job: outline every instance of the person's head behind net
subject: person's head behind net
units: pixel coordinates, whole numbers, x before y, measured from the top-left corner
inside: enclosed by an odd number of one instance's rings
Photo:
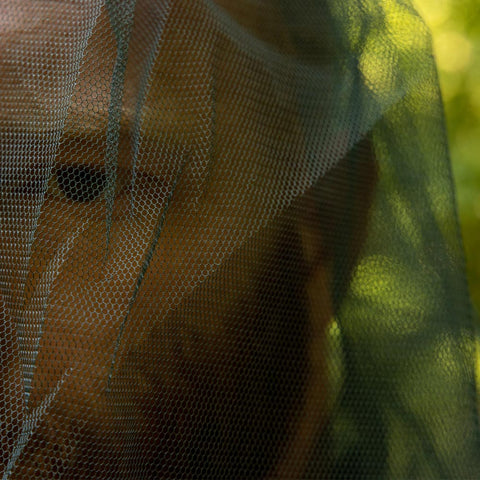
[[[17,381],[12,395],[29,407],[12,415],[11,432],[2,445],[4,464],[16,479],[50,474],[86,478],[94,468],[97,478],[140,478],[216,476],[250,478],[272,475],[301,476],[329,414],[330,397],[325,334],[347,285],[363,242],[376,176],[373,149],[368,136],[315,182],[305,170],[309,144],[303,130],[301,103],[287,76],[282,84],[272,66],[287,69],[290,56],[307,64],[323,55],[327,63],[334,56],[332,32],[323,46],[302,39],[286,2],[267,2],[255,8],[246,2],[185,2],[142,1],[129,13],[127,5],[102,8],[86,45],[55,155],[41,156],[42,144],[28,156],[9,185],[2,208],[8,213],[9,199],[27,205],[22,213],[10,213],[16,221],[31,225],[30,234],[4,229],[3,250],[28,236],[26,269],[20,268],[25,251],[13,254],[3,300],[22,322],[25,334],[21,344],[8,347],[10,374],[27,380]],[[18,434],[28,412],[39,407],[42,413],[20,449]],[[53,99],[39,86],[31,106],[46,114]],[[53,138],[50,126],[35,124],[31,134],[45,144]],[[59,47],[45,42],[43,55],[60,55]],[[223,33],[228,17],[236,34],[231,38]],[[260,48],[239,47],[250,38],[261,42]],[[54,14],[53,26],[66,20],[59,8]],[[47,28],[52,20],[46,15],[35,28]],[[284,59],[264,63],[267,53]],[[31,356],[22,367],[19,350]],[[325,30],[329,24],[327,7],[323,7]],[[15,30],[5,41],[15,45]]]

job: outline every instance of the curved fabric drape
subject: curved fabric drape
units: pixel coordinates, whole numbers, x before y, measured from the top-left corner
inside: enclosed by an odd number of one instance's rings
[[[475,478],[480,474],[473,313],[466,286],[441,100],[428,31],[408,0],[265,0],[4,0],[0,9],[0,445],[3,479],[313,478]]]

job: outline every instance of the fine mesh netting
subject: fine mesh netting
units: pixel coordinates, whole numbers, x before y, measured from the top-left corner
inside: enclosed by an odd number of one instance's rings
[[[428,30],[407,0],[0,0],[0,446],[2,479],[322,478],[478,478],[480,451],[475,389],[473,316],[465,278],[439,89]]]

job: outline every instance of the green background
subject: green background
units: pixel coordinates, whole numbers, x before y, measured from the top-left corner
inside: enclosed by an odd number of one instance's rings
[[[434,48],[445,106],[453,170],[456,187],[459,214],[466,254],[468,276],[473,302],[480,313],[480,134],[480,0],[414,0],[415,5],[432,31]]]

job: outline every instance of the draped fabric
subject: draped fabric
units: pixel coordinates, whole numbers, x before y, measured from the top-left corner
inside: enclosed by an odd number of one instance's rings
[[[480,474],[473,313],[466,284],[441,99],[428,30],[408,0],[1,0],[0,11],[0,466],[3,479],[313,478],[477,478]]]

